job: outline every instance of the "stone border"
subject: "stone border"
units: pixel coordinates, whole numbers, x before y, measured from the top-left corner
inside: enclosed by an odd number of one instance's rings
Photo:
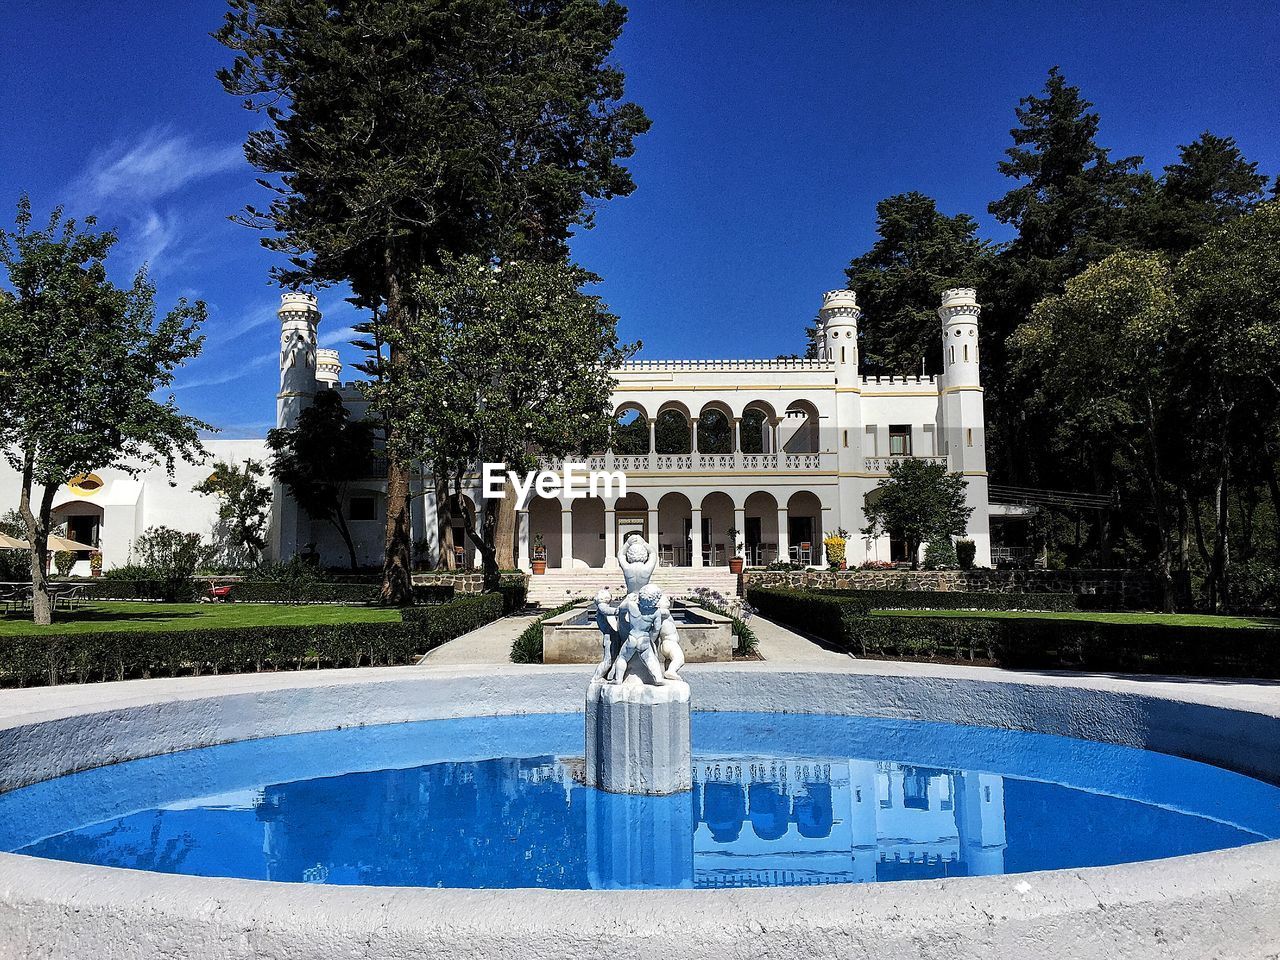
[[[1020,958],[1274,956],[1280,934],[1280,840],[1226,851],[1112,867],[881,885],[710,891],[457,890],[341,887],[175,876],[0,855],[0,957],[212,958],[598,957],[834,956]],[[580,711],[587,674],[581,667],[509,667],[485,671],[399,668],[143,681],[9,692],[0,697],[0,787],[10,788],[74,770],[196,746],[341,726],[457,716]],[[1160,750],[1280,781],[1280,703],[1276,685],[1068,676],[860,661],[845,668],[779,671],[762,664],[691,667],[687,672],[698,708],[836,713],[949,721],[1051,733]]]

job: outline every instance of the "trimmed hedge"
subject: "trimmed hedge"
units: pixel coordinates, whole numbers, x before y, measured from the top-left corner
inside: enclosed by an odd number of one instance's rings
[[[1117,610],[1122,608],[1121,598],[1115,594],[1025,593],[1004,593],[969,591],[890,590],[877,589],[819,589],[812,592],[830,595],[853,597],[863,601],[869,609],[902,610],[976,610],[1058,612]]]
[[[847,646],[851,630],[850,621],[866,617],[871,609],[863,598],[855,595],[864,591],[823,592],[776,588],[750,587],[747,592],[747,601],[760,614],[770,619],[794,626],[838,646]]]
[[[1004,667],[1223,677],[1280,678],[1280,630],[1039,618],[896,617],[870,615],[860,598],[782,589],[752,588],[747,597],[762,615],[816,635],[856,655],[875,658],[941,659],[985,662]]]
[[[447,603],[404,609],[401,622],[249,627],[158,631],[122,631],[75,634],[43,633],[0,638],[0,683],[10,686],[106,681],[163,675],[227,673],[331,667],[385,666],[412,662],[431,649],[502,616],[502,597],[496,593],[465,596]]]
[[[584,601],[582,597],[569,601],[540,615],[526,627],[513,643],[510,655],[511,662],[522,664],[543,663],[543,634],[542,627],[545,620],[565,612]]]
[[[232,602],[305,604],[312,603],[337,603],[352,604],[373,603],[379,599],[380,584],[352,582],[321,581],[301,582],[270,580],[243,580],[229,583],[232,588],[229,598]],[[193,602],[206,592],[207,580],[193,580],[186,591],[165,581],[155,580],[120,580],[103,578],[98,580],[76,582],[84,588],[86,599],[173,602]],[[454,598],[456,591],[452,584],[413,585],[415,603],[424,604],[444,603]]]

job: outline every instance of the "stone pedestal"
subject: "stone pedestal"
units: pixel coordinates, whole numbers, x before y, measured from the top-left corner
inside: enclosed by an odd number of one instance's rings
[[[690,689],[684,681],[674,680],[659,686],[644,683],[633,675],[621,684],[612,684],[600,679],[591,681],[586,696],[585,776],[588,785],[608,792],[656,795],[668,795],[690,790],[692,771],[690,720]]]

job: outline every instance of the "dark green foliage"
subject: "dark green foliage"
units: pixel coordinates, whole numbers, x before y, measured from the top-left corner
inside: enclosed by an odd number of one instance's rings
[[[870,609],[886,609],[873,598],[879,591],[849,591],[835,595],[753,587],[748,598],[762,615],[816,636],[859,656],[878,658],[939,659],[990,663],[1009,668],[1062,669],[1199,676],[1280,677],[1280,629],[1208,627],[1152,623],[1117,623],[1074,619],[874,616]]]
[[[217,497],[218,503],[218,523],[215,533],[215,547],[221,561],[232,567],[244,567],[258,562],[267,545],[268,523],[267,511],[272,499],[271,487],[260,482],[265,473],[263,464],[247,458],[242,465],[226,461],[217,461],[210,476],[193,488],[194,492]]]
[[[967,591],[890,590],[865,589],[814,590],[813,592],[829,596],[852,597],[861,601],[869,610],[978,610],[1060,612],[1115,610],[1121,608],[1121,598],[1115,594],[1037,593],[1006,593]]]
[[[134,544],[140,566],[149,572],[149,578],[164,583],[162,599],[177,602],[193,599],[192,577],[210,559],[211,551],[198,534],[183,532],[161,525],[146,529],[137,539]]]
[[[156,579],[150,569],[132,566],[108,571],[100,578],[81,582],[86,600],[128,600],[174,602],[194,602],[207,585],[188,580],[185,585],[171,581]]]
[[[170,391],[176,369],[201,352],[199,328],[206,315],[204,303],[181,300],[158,320],[154,285],[141,269],[128,287],[117,287],[110,278],[106,260],[116,240],[115,234],[94,232],[92,217],[79,224],[56,208],[43,229],[34,229],[31,205],[25,195],[19,203],[15,230],[0,232],[0,267],[7,283],[0,293],[0,454],[20,477],[20,509],[29,542],[35,623],[51,623],[51,605],[45,581],[53,500],[57,491],[77,474],[112,468],[134,475],[162,463],[172,477],[177,458],[194,462],[203,449],[197,432],[209,425],[181,414]]]
[[[761,616],[790,626],[841,647],[846,646],[853,629],[851,622],[866,617],[871,609],[868,599],[861,596],[862,591],[821,593],[781,588],[753,588],[748,589],[747,600]]]
[[[888,467],[889,478],[868,495],[864,511],[867,524],[862,531],[864,535],[874,537],[895,532],[906,540],[912,568],[916,568],[920,543],[945,539],[949,542],[951,536],[963,534],[973,508],[966,505],[966,481],[961,474],[948,473],[946,464],[907,457],[894,460]]]
[[[976,544],[970,540],[958,540],[955,545],[957,560],[960,569],[966,570],[973,569],[976,553]]]
[[[503,599],[503,611],[505,615],[523,610],[527,603],[528,581],[523,574],[503,576],[499,581],[498,590]],[[415,586],[415,595],[418,588]]]
[[[544,621],[567,611],[583,602],[582,597],[569,601],[540,615],[526,627],[513,643],[510,656],[512,663],[530,664],[543,662],[543,637],[542,626]]]
[[[11,686],[105,681],[154,676],[395,665],[413,662],[427,651],[502,616],[502,598],[497,594],[478,594],[434,606],[407,608],[400,623],[356,623],[286,627],[275,626],[163,631],[122,631],[74,634],[44,633],[37,635],[0,637],[0,684]]]
[[[941,373],[937,308],[942,290],[952,287],[977,285],[988,249],[976,236],[977,220],[964,213],[951,217],[939,212],[933,199],[915,191],[886,198],[877,204],[877,239],[868,252],[854,259],[846,271],[849,286],[856,294],[867,319],[861,330],[861,372],[868,374],[896,374],[919,373],[922,359],[929,374]]]

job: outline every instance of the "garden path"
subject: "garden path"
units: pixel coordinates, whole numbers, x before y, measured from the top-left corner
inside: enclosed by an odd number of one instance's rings
[[[510,647],[523,630],[536,618],[532,615],[517,615],[502,618],[446,643],[429,652],[419,661],[419,665],[428,667],[510,663]],[[849,660],[848,655],[830,651],[804,636],[757,616],[750,620],[759,640],[758,651],[765,662],[772,666],[782,667],[798,664],[830,664]]]

